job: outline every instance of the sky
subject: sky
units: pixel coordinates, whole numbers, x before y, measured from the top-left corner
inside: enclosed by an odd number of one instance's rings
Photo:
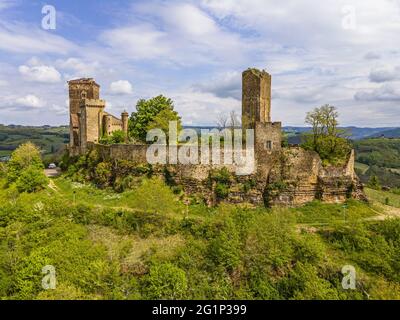
[[[272,119],[288,126],[302,126],[307,112],[326,103],[336,106],[340,115],[340,124],[367,127],[400,126],[400,0],[284,0],[208,0],[186,1],[69,0],[62,1],[0,0],[0,123],[28,125],[65,125],[69,123],[67,80],[83,77],[93,77],[101,87],[101,98],[107,100],[107,110],[118,116],[125,108],[129,113],[134,111],[137,101],[162,94],[171,98],[185,125],[215,125],[218,117],[231,111],[241,112],[241,72],[250,67],[264,69],[272,75]],[[50,16],[46,5],[53,6],[55,15]]]

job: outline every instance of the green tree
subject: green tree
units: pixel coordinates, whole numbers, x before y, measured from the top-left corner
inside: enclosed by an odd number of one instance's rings
[[[16,186],[19,192],[26,192],[30,193],[39,191],[45,188],[48,183],[48,179],[41,168],[38,168],[34,166],[29,166],[29,167],[21,171],[20,175],[16,182]]]
[[[12,154],[10,160],[7,165],[7,183],[10,184],[17,180],[21,172],[31,166],[40,169],[44,168],[41,158],[39,149],[33,143],[29,142],[19,146]]]
[[[240,247],[240,237],[238,231],[234,222],[231,217],[227,217],[218,233],[214,239],[210,241],[210,255],[212,259],[217,265],[221,265],[227,269],[227,271],[231,272],[239,265],[240,261],[241,254]]]
[[[169,121],[178,121],[178,127],[181,126],[181,119],[178,114],[174,109],[173,101],[162,95],[147,100],[143,99],[139,100],[136,106],[136,112],[133,112],[129,120],[129,135],[134,138],[144,142],[146,139],[147,130],[156,126],[164,130],[169,127],[168,126]]]
[[[341,163],[348,155],[351,149],[350,145],[347,139],[343,137],[344,135],[344,131],[338,128],[338,121],[337,119],[339,115],[336,108],[328,104],[326,104],[307,113],[305,121],[308,124],[312,126],[312,132],[305,137],[305,141],[302,145],[303,148],[316,151],[320,156],[324,163],[329,163],[334,164]]]
[[[125,142],[125,138],[126,138],[124,131],[120,130],[116,130],[111,133],[111,135],[105,135],[101,138],[100,143],[105,144],[120,144]]]
[[[181,123],[180,118],[177,113],[177,112],[172,109],[165,109],[158,113],[154,118],[148,125],[147,127],[147,131],[151,130],[152,129],[162,129],[166,135],[167,139],[169,138],[169,122],[172,121],[177,121],[177,130],[178,132],[182,130],[182,126]]]
[[[377,176],[376,175],[372,175],[369,180],[367,185],[369,185],[367,186],[373,189],[379,190],[381,189],[381,185]]]
[[[15,183],[19,192],[35,192],[44,189],[48,182],[48,180],[43,171],[44,167],[41,158],[39,149],[32,143],[28,142],[28,143],[23,144],[14,151],[8,164],[6,176],[8,185]]]

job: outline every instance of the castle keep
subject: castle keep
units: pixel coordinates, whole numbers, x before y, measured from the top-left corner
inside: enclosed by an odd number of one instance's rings
[[[123,130],[127,135],[128,129],[128,112],[123,112],[120,119],[104,111],[106,105],[106,101],[100,99],[100,86],[91,78],[81,78],[83,79],[72,80],[68,82],[69,88],[70,114],[70,142],[69,147],[70,153],[74,155],[86,153],[88,143],[98,143],[103,135],[109,135],[118,130]]]
[[[223,200],[233,203],[251,203],[257,205],[300,205],[316,199],[327,202],[344,202],[347,198],[365,199],[362,186],[354,172],[354,151],[349,155],[345,165],[324,167],[317,152],[305,150],[299,147],[282,147],[282,122],[271,122],[271,75],[266,72],[255,69],[246,69],[242,75],[242,129],[254,129],[254,171],[243,175],[236,175],[238,164],[175,164],[154,166],[154,172],[163,175],[167,170],[170,182],[182,186],[186,194],[202,198],[211,206],[222,199],[216,190],[219,182],[213,178],[214,173],[224,168],[232,174],[227,185],[228,191]],[[147,144],[123,144],[105,145],[98,143],[103,134],[110,134],[116,130],[122,130],[127,134],[128,126],[128,115],[125,111],[119,120],[105,111],[105,101],[99,99],[99,86],[92,78],[69,81],[71,137],[69,149],[71,155],[83,154],[89,151],[95,151],[102,160],[113,164],[123,178],[132,174],[131,169],[123,169],[121,163],[146,164]],[[219,156],[223,159],[227,150],[222,149]]]

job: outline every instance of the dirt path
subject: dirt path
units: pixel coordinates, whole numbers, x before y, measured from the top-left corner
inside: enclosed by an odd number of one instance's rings
[[[54,169],[44,169],[44,172],[47,177],[56,177],[60,175],[61,173],[60,169],[56,168]]]
[[[382,209],[382,212],[377,212],[379,211],[374,210],[377,214],[378,215],[370,218],[368,218],[365,220],[376,221],[381,221],[390,218],[400,218],[400,208],[398,208],[381,204],[374,203],[375,205],[381,209]]]

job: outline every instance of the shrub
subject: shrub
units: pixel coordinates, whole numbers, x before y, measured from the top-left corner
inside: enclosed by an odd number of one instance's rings
[[[121,130],[116,130],[111,133],[111,135],[106,135],[101,138],[99,142],[103,144],[120,144],[125,142],[126,136],[125,132]]]
[[[95,183],[101,187],[105,187],[108,186],[111,181],[112,175],[112,167],[111,163],[105,162],[101,162],[96,166],[95,173]]]
[[[144,277],[142,284],[142,289],[145,298],[150,299],[180,299],[184,298],[187,290],[187,280],[185,272],[181,269],[170,263],[163,263],[154,265],[150,269],[149,274]]]
[[[28,193],[40,191],[46,187],[48,183],[48,179],[44,173],[43,170],[34,166],[30,166],[21,172],[19,177],[16,182],[16,186],[19,192],[28,192]]]
[[[229,193],[229,187],[221,183],[217,183],[215,187],[215,193],[218,199],[224,199],[228,197]]]

